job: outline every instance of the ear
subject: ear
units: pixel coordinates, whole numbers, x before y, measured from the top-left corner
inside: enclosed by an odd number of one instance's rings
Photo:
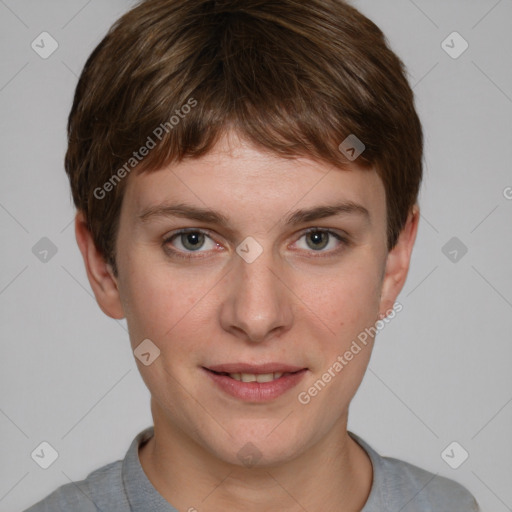
[[[385,267],[381,291],[379,314],[379,318],[384,318],[392,309],[398,295],[402,289],[408,273],[411,255],[417,233],[420,214],[418,204],[415,204],[409,214],[405,225],[400,234],[396,245],[388,254]]]
[[[92,235],[89,230],[83,213],[80,211],[76,214],[75,221],[75,230],[76,240],[83,257],[89,281],[101,310],[108,316],[115,319],[121,319],[125,317],[120,297],[117,280],[114,275],[111,267],[105,260],[102,255],[97,249],[93,240]]]

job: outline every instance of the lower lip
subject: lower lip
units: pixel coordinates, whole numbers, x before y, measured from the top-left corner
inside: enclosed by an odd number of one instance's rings
[[[294,387],[302,380],[307,370],[306,368],[295,373],[284,375],[279,378],[269,382],[260,383],[256,382],[242,382],[225,375],[220,375],[204,368],[201,368],[214,382],[224,392],[236,398],[247,401],[256,402],[263,402],[275,399]]]

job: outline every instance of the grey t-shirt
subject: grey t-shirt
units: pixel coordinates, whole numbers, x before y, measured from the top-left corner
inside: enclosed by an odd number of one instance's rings
[[[162,497],[148,479],[143,470],[138,455],[138,447],[154,435],[152,425],[139,433],[132,442],[124,459],[111,463],[92,472],[84,480],[63,485],[45,498],[28,509],[24,512],[179,512]],[[368,454],[373,466],[373,481],[370,494],[362,512],[476,512],[480,510],[474,498],[463,486],[449,479],[435,475],[403,461],[392,458],[382,457],[365,442],[354,434],[350,434]]]

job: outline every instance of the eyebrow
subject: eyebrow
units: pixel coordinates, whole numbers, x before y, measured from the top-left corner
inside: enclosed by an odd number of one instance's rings
[[[308,209],[301,209],[294,212],[285,218],[285,224],[292,225],[309,222],[324,218],[343,214],[344,215],[357,215],[363,217],[367,223],[371,223],[371,218],[369,210],[362,205],[351,201],[347,201],[331,205],[319,206]]]
[[[138,216],[139,222],[144,223],[148,221],[152,218],[181,217],[208,223],[229,226],[229,219],[224,215],[219,212],[206,208],[198,207],[182,203],[174,204],[163,203],[145,208]],[[352,201],[345,201],[331,205],[323,205],[305,209],[300,209],[293,212],[284,217],[284,221],[285,225],[295,225],[309,222],[337,215],[355,215],[363,217],[367,223],[371,224],[371,215],[367,208],[359,204]]]

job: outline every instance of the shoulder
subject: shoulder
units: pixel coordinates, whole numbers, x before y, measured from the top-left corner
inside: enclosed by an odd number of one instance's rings
[[[448,478],[432,473],[410,463],[390,457],[381,456],[370,446],[356,435],[349,433],[367,453],[372,463],[373,469],[373,483],[368,500],[363,512],[375,512],[383,510],[399,510],[403,512],[480,512],[480,508],[471,493],[462,485]]]
[[[462,512],[478,512],[479,508],[475,499],[465,487],[451,479],[432,473],[407,462],[388,457],[381,457],[383,477],[389,490],[389,498],[392,503],[402,496],[403,504],[403,512],[456,510]]]
[[[121,473],[122,461],[116,461],[93,471],[83,480],[69,483],[58,488],[46,497],[29,508],[24,512],[67,512],[71,510],[75,512],[96,512],[108,505],[108,510],[113,512],[129,510],[128,505],[124,500],[124,496]]]

